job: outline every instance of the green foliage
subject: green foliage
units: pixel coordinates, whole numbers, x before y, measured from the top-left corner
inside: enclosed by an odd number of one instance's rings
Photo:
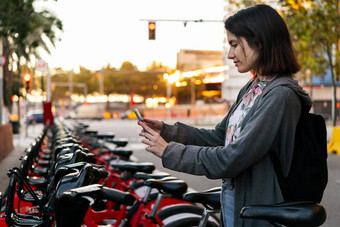
[[[285,20],[290,31],[292,39],[299,61],[302,66],[302,71],[299,75],[300,79],[304,79],[310,75],[314,75],[322,77],[324,76],[327,69],[331,69],[333,90],[333,100],[337,100],[336,95],[336,88],[335,79],[340,77],[340,22],[340,4],[339,0],[284,0],[280,0],[276,3],[280,4],[279,11]],[[333,124],[335,127],[336,117],[335,112],[333,112]],[[245,5],[248,1],[242,0],[241,3]],[[333,102],[334,107],[337,102]],[[234,2],[234,0],[230,0],[230,2]],[[333,107],[333,111],[337,110]]]
[[[69,74],[72,73],[73,77],[73,83],[79,83],[86,84],[88,89],[88,93],[99,93],[99,76],[102,75],[104,83],[104,92],[106,95],[113,94],[129,94],[134,93],[145,97],[160,96],[166,96],[166,82],[163,78],[163,73],[168,72],[168,67],[164,66],[160,63],[159,64],[155,63],[148,71],[138,71],[137,67],[130,62],[124,61],[119,70],[118,70],[108,65],[100,70],[98,71],[92,71],[81,66],[78,73],[64,71],[61,69],[57,69],[51,79],[52,82],[69,82]],[[53,98],[58,99],[69,98],[69,93],[64,91],[69,89],[68,88],[56,86],[53,91]],[[73,87],[73,93],[83,94],[83,90],[81,88]]]
[[[310,71],[312,75],[317,75],[322,77],[325,73],[325,69],[330,69],[332,78],[333,94],[333,106],[332,110],[333,122],[333,126],[335,126],[337,117],[336,112],[336,78],[339,78],[340,74],[339,58],[340,52],[339,46],[340,38],[340,9],[339,11],[340,3],[338,0],[316,1],[304,1],[280,0],[281,3],[285,10],[282,11],[293,36],[294,45],[297,50],[299,60],[302,62],[303,70]]]
[[[34,57],[39,57],[38,48],[42,48],[49,53],[47,42],[53,45],[58,39],[56,35],[57,32],[62,30],[62,22],[48,11],[36,12],[33,5],[34,0],[0,0],[0,38],[3,44],[3,53],[8,60],[5,66],[3,67],[4,71],[4,84],[6,84],[3,94],[4,94],[4,101],[5,105],[10,107],[11,103],[9,100],[12,95],[12,87],[13,78],[11,78],[13,74],[12,69],[16,68],[20,69],[21,65],[29,65]],[[13,91],[15,93],[19,91]]]
[[[73,81],[79,83],[83,83],[87,84],[88,92],[89,93],[98,92],[99,90],[99,81],[97,80],[96,73],[95,73],[90,70],[85,68],[85,67],[81,67],[79,68],[79,72],[78,74],[74,74],[73,79]],[[82,95],[82,92],[81,93]]]
[[[257,4],[266,4],[266,1],[256,0],[229,0],[229,4],[232,5],[238,9],[245,8],[243,7],[247,7]],[[267,3],[268,5],[268,0]]]
[[[126,61],[124,62],[123,62],[120,68],[120,71],[136,71],[137,69],[138,68],[131,63],[132,62]]]
[[[169,67],[165,66],[160,62],[158,63],[155,61],[153,61],[151,65],[147,67],[147,70],[146,71],[151,72],[158,71],[166,73],[164,72],[169,72],[172,70]]]
[[[339,63],[339,51],[340,29],[339,0],[320,0],[316,1],[298,0],[279,0],[275,6],[286,22],[292,37],[293,44],[297,54],[298,59],[302,66],[302,72],[310,71],[312,75],[315,75],[323,77],[326,69],[330,68],[329,56],[327,56],[327,49],[331,49],[336,45],[336,62]],[[271,1],[250,0],[230,0],[228,2],[239,9],[259,3],[270,4],[275,2]],[[337,76],[340,72],[340,64],[335,64]],[[303,78],[305,73],[299,75]]]
[[[283,15],[291,32],[294,45],[299,59],[302,64],[303,70],[311,70],[312,74],[323,77],[325,70],[331,67],[329,60],[330,56],[326,53],[328,49],[332,49],[334,45],[338,45],[340,38],[339,22],[340,20],[338,0],[318,1],[302,1],[298,2],[286,0],[285,1],[281,0],[281,3],[285,10],[281,10]],[[340,74],[339,67],[336,74]],[[339,48],[336,53],[339,54]]]

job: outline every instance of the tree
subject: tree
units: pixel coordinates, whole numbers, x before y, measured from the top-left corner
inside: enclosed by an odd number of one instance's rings
[[[123,62],[120,68],[120,71],[136,71],[139,69],[131,63],[132,62],[126,61],[124,62]]]
[[[339,64],[340,60],[340,52],[339,48],[340,34],[340,13],[339,8],[340,2],[339,0],[315,1],[303,1],[281,0],[280,2],[283,8],[282,13],[286,20],[290,30],[293,35],[293,40],[299,59],[302,64],[304,71],[309,70],[312,75],[323,76],[325,73],[326,69],[330,69],[332,77],[333,95],[332,113],[333,121],[332,123],[334,127],[337,121],[336,106],[337,99],[336,94],[336,80],[340,74],[340,68]]]
[[[5,86],[4,99],[4,103],[7,105],[11,103],[7,101],[11,96],[11,90],[13,78],[13,69],[17,68],[20,76],[20,69],[22,64],[30,65],[35,57],[39,57],[38,48],[39,47],[49,52],[48,46],[48,42],[53,45],[57,39],[56,32],[62,30],[62,22],[48,11],[36,12],[33,6],[34,0],[2,0],[0,3],[0,38],[3,45],[3,54],[7,57],[8,61],[4,67],[4,76],[3,81]]]
[[[56,100],[60,100],[64,99],[69,98],[69,94],[65,93],[66,87],[62,86],[53,85],[53,83],[57,82],[67,82],[68,80],[68,72],[65,71],[60,68],[56,68],[55,71],[54,75],[51,76],[52,90],[53,99]]]
[[[116,92],[115,89],[117,85],[114,75],[117,71],[114,67],[112,67],[108,64],[105,68],[101,69],[104,79],[103,77],[104,83],[104,92],[108,97],[111,93],[115,93]]]
[[[87,84],[88,92],[89,93],[99,92],[99,83],[96,77],[96,73],[84,67],[79,67],[79,73],[74,75],[73,79],[74,81],[74,82]],[[82,91],[81,92],[82,94]]]
[[[166,95],[166,84],[163,78],[163,74],[171,71],[164,71],[170,69],[166,66],[163,66],[161,63],[155,64],[149,70],[151,71],[138,71],[136,66],[131,63],[126,61],[121,64],[120,71],[109,65],[97,71],[93,71],[80,66],[79,73],[77,73],[66,71],[60,68],[54,69],[55,73],[51,78],[52,82],[59,82],[68,83],[69,79],[69,74],[73,73],[73,83],[79,83],[86,84],[88,89],[88,93],[95,93],[99,91],[99,82],[96,74],[100,73],[104,78],[104,93],[108,96],[111,94],[129,94],[134,93],[145,97],[162,96]],[[62,99],[69,98],[69,95],[65,93],[65,86],[61,87],[57,86],[53,88],[53,97],[56,99]],[[83,90],[81,88],[73,87],[73,93],[83,94]]]
[[[340,0],[317,0],[313,1],[309,0],[279,0],[275,3],[279,4],[278,10],[282,15],[286,22],[292,36],[293,45],[296,50],[297,56],[302,66],[301,74],[299,74],[299,78],[305,78],[313,75],[323,77],[327,69],[331,70],[333,93],[333,101],[332,108],[333,126],[335,126],[337,121],[336,108],[337,97],[336,96],[336,79],[338,79],[340,75],[340,51],[339,47],[340,41]],[[255,1],[243,0],[239,1],[233,0],[228,1],[233,3],[237,2],[237,7],[253,5],[260,2],[267,3],[264,1]]]
[[[161,62],[157,63],[156,61],[153,61],[151,65],[147,67],[146,71],[150,72],[155,71],[166,73],[166,72],[170,72],[171,70],[168,66],[164,66]]]

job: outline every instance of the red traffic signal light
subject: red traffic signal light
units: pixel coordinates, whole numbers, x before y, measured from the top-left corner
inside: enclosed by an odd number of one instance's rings
[[[149,40],[155,40],[156,24],[155,22],[149,22],[148,24],[149,36]]]
[[[27,73],[28,74],[25,74],[23,78],[25,82],[25,85],[26,93],[28,93],[30,89],[30,81],[32,80],[32,76],[31,75]]]
[[[30,82],[32,78],[32,76],[31,75],[27,73],[28,74],[25,74],[23,79],[24,79],[25,82]]]

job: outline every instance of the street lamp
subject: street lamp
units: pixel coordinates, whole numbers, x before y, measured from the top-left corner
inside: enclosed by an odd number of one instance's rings
[[[167,112],[167,118],[170,119],[171,117],[171,105],[172,107],[171,100],[171,85],[174,83],[179,81],[180,71],[178,70],[176,70],[176,72],[172,74],[166,74],[168,73],[163,74],[163,77],[166,81],[167,79],[167,93],[168,103],[166,104]]]
[[[168,102],[165,105],[167,109],[167,119],[171,118],[170,117],[170,104],[171,90],[171,86],[169,82],[169,75],[170,74],[167,73],[163,74],[164,81],[165,79],[167,82],[167,98]]]

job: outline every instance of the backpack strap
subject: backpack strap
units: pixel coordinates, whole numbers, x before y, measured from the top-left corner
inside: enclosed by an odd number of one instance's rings
[[[281,179],[283,179],[284,178],[283,173],[281,166],[279,162],[279,160],[275,152],[273,151],[275,150],[270,150],[269,153],[270,157],[272,161],[273,166],[278,180],[281,187]]]
[[[283,174],[283,171],[280,164],[279,159],[277,155],[274,150],[270,150],[269,153],[270,157],[272,161],[273,166],[278,180],[283,198],[285,199],[285,192],[286,188],[285,184],[287,183]],[[297,124],[296,127],[295,133],[298,133],[298,129],[301,119],[305,117],[309,113],[302,110]],[[293,149],[295,150],[295,144]],[[296,134],[295,136],[295,140],[296,140]],[[294,153],[293,156],[292,158],[294,158]],[[293,142],[295,143],[297,141]]]

